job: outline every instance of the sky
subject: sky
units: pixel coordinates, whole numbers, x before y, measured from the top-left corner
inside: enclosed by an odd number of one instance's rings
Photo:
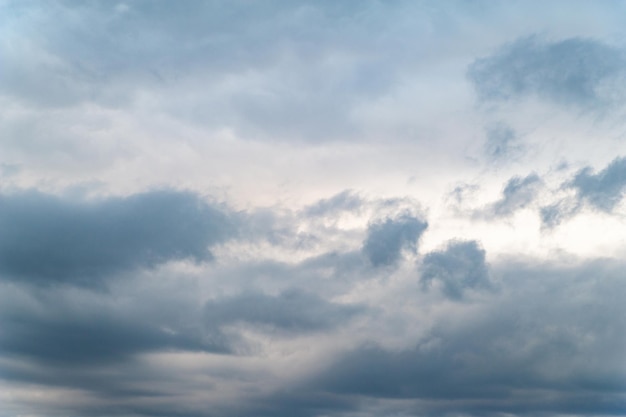
[[[0,0],[0,417],[401,417],[626,416],[626,110],[626,1],[492,0],[438,1],[136,0],[128,1]]]

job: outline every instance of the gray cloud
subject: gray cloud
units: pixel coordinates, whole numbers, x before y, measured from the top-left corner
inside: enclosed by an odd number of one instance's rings
[[[153,282],[159,278],[154,271],[146,271],[142,276],[138,274],[114,282],[104,291],[93,291],[88,288],[70,286],[38,287],[18,285],[12,282],[1,282],[0,315],[3,325],[0,334],[0,374],[5,378],[57,387],[74,387],[101,394],[105,391],[125,391],[134,378],[144,379],[147,375],[132,375],[131,369],[141,365],[136,361],[148,353],[177,352],[200,352],[218,354],[232,353],[230,339],[203,326],[202,304],[189,290],[189,281],[180,276],[168,283],[161,281],[156,289]],[[144,386],[136,389],[150,391],[151,387]],[[24,362],[32,365],[23,367]]]
[[[579,171],[568,186],[576,190],[580,199],[588,203],[595,208],[607,212],[611,212],[616,205],[622,200],[624,189],[626,186],[626,158],[617,158],[602,170],[593,175],[592,167],[587,167]]]
[[[91,367],[106,364],[120,364],[141,353],[176,350],[185,351],[201,351],[217,353],[228,353],[230,349],[226,340],[209,335],[169,331],[158,323],[136,317],[122,316],[113,311],[103,312],[84,312],[79,316],[73,314],[59,315],[49,311],[46,317],[39,315],[3,315],[3,330],[0,336],[1,351],[3,356],[14,357],[25,357],[38,362],[61,366]]]
[[[457,300],[462,299],[466,290],[482,290],[492,288],[492,285],[485,260],[485,252],[476,241],[453,241],[442,251],[428,253],[423,260],[420,280],[425,289],[436,283],[442,285],[443,293],[450,298]]]
[[[366,27],[372,24],[385,25],[390,23],[387,13],[372,13],[381,6],[371,1],[348,5],[337,5],[331,2],[273,2],[261,4],[233,1],[220,4],[192,0],[181,6],[161,0],[152,2],[138,1],[125,3],[93,2],[79,5],[63,1],[51,3],[11,2],[1,5],[6,31],[0,51],[7,58],[0,78],[0,93],[30,106],[58,108],[76,106],[86,102],[116,108],[128,106],[138,93],[149,91],[157,97],[167,95],[157,109],[193,124],[233,129],[255,137],[282,139],[328,140],[358,130],[348,115],[361,99],[382,94],[392,86],[394,69],[391,60],[369,54],[371,42],[379,42],[378,36]],[[380,51],[395,51],[391,47]]]
[[[406,214],[395,218],[388,218],[383,221],[376,222],[369,225],[367,232],[367,236],[363,244],[362,250],[374,267],[392,265],[398,262],[404,249],[416,250],[419,238],[426,229],[428,225],[424,220]]]
[[[578,213],[582,207],[581,201],[577,198],[564,198],[553,204],[541,207],[539,212],[543,230],[544,229],[550,229],[555,227]]]
[[[488,219],[495,218],[509,217],[518,210],[528,207],[535,199],[539,190],[543,184],[540,178],[537,174],[533,173],[523,177],[517,176],[510,179],[507,182],[502,192],[502,198],[479,211],[477,214]]]
[[[365,202],[359,195],[350,190],[346,190],[327,199],[323,199],[305,208],[304,211],[305,215],[312,216],[323,216],[329,214],[333,214],[338,211],[347,211],[354,212],[359,210]]]
[[[490,291],[478,302],[457,304],[442,316],[424,319],[421,314],[402,314],[407,326],[427,319],[427,331],[416,341],[390,351],[378,343],[378,334],[372,330],[372,342],[320,358],[315,368],[267,393],[243,392],[237,404],[216,405],[215,412],[206,410],[206,401],[194,399],[183,416],[297,415],[368,416],[402,414],[443,416],[461,412],[468,416],[535,413],[612,414],[623,405],[624,372],[614,366],[626,347],[626,341],[615,318],[623,315],[621,266],[602,261],[561,269],[512,261],[494,268],[485,264],[485,253],[476,242],[451,242],[444,250],[425,255],[421,272],[424,285],[441,285],[444,294],[454,300],[462,299],[468,291],[493,288],[491,276],[501,278],[500,292]],[[208,288],[219,287],[215,298],[194,303],[189,300],[198,299],[184,290],[179,294],[165,288],[154,288],[152,293],[143,293],[154,285],[151,275],[139,288],[126,281],[109,293],[64,286],[52,289],[3,283],[3,298],[0,309],[3,325],[0,335],[0,373],[5,381],[82,390],[116,408],[116,414],[157,415],[175,409],[171,400],[180,391],[211,392],[222,380],[226,386],[236,380],[262,384],[270,375],[258,376],[245,363],[260,359],[244,347],[247,340],[238,339],[237,328],[241,325],[274,338],[272,344],[279,344],[280,337],[293,338],[314,334],[324,338],[351,331],[346,324],[357,317],[364,330],[380,319],[373,308],[364,305],[333,302],[328,294],[339,276],[325,277],[326,269],[364,268],[363,255],[356,251],[346,254],[328,254],[289,265],[265,266],[254,261],[238,271],[237,282],[210,273],[205,277]],[[146,353],[173,351],[252,355],[241,359],[241,367],[203,369],[200,377],[185,369],[165,375],[138,360]],[[407,244],[398,229],[409,228],[409,242],[416,242],[426,223],[407,215],[375,223],[403,245]],[[101,403],[68,399],[68,409],[79,415],[103,415]],[[229,296],[218,295],[229,288],[256,288]],[[262,289],[282,284],[292,288],[270,294]],[[416,307],[432,301],[430,293],[420,293]],[[10,300],[13,289],[29,295],[26,300]],[[254,274],[270,277],[268,282],[252,280]],[[407,307],[402,298],[390,309]],[[119,302],[138,298],[139,302]],[[176,279],[172,288],[181,286]]]
[[[614,367],[621,360],[626,342],[621,323],[613,318],[625,311],[621,299],[625,289],[619,266],[601,261],[571,267],[557,268],[513,262],[495,271],[505,279],[505,292],[494,296],[491,302],[473,311],[449,312],[416,345],[400,350],[387,350],[375,342],[344,353],[303,386],[302,390],[335,394],[332,398],[352,399],[352,408],[359,409],[359,398],[403,400],[401,408],[406,415],[424,415],[441,416],[461,414],[471,416],[494,416],[510,413],[516,415],[620,415],[626,405],[626,376],[623,367]],[[393,410],[393,401],[388,411]]]
[[[618,157],[611,162],[603,169],[594,174],[593,168],[588,166],[580,170],[569,180],[562,184],[562,188],[574,190],[576,194],[562,199],[550,205],[545,206],[539,209],[543,227],[552,228],[575,215],[586,205],[606,213],[612,213],[617,205],[623,200],[626,183],[626,158]]]
[[[489,127],[486,132],[487,134],[487,140],[485,144],[485,152],[491,161],[498,161],[505,160],[519,156],[523,148],[519,143],[519,139],[515,131],[510,127],[502,123],[500,123]]]
[[[565,105],[577,105],[585,108],[602,104],[607,101],[607,83],[619,84],[619,77],[626,69],[626,58],[622,50],[592,39],[573,38],[552,42],[537,36],[533,36],[520,39],[504,46],[493,55],[477,60],[469,67],[468,76],[475,88],[480,99],[499,101],[514,99],[533,95]]]
[[[607,254],[620,254],[619,235],[589,234],[589,246],[524,232],[532,250],[515,244],[518,222],[502,227],[507,218],[540,205],[543,223],[552,226],[582,210],[603,228],[623,203],[622,161],[575,173],[549,165],[564,159],[588,166],[621,138],[626,52],[619,40],[626,3],[559,0],[538,4],[532,2],[426,1],[242,0],[89,0],[0,0],[0,364],[0,416],[371,417],[622,415],[626,409],[624,262],[574,260],[567,247],[585,255],[607,246]],[[422,248],[456,236],[489,233],[489,258],[478,242],[453,241],[429,254]],[[483,200],[486,176],[503,188],[491,201]],[[545,190],[542,185],[567,174],[560,190]],[[213,190],[233,206],[222,205],[201,193]],[[316,202],[311,199],[327,190],[347,190]],[[474,87],[481,108],[473,106],[467,87]],[[521,156],[529,171],[517,178]],[[416,197],[429,209],[428,226]],[[149,191],[171,186],[193,191]],[[540,265],[528,259],[534,253],[547,261]],[[458,184],[446,204],[444,193]],[[497,51],[487,49],[517,38]],[[38,190],[66,190],[54,195]]]
[[[358,313],[363,312],[363,308],[358,306],[336,304],[327,301],[312,293],[292,289],[284,292],[277,296],[273,296],[251,292],[232,297],[218,299],[207,302],[204,309],[206,322],[209,327],[219,327],[225,325],[237,323],[246,323],[259,326],[265,326],[289,333],[297,333],[327,330],[336,326]]]
[[[78,200],[34,192],[26,192],[0,195],[0,271],[4,279],[17,279],[38,283],[70,282],[97,286],[97,278],[129,269],[151,267],[170,260],[191,259],[198,262],[210,260],[212,255],[208,248],[233,236],[235,231],[234,221],[218,206],[211,206],[194,194],[174,191],[155,191],[123,197],[115,197],[94,201]]]

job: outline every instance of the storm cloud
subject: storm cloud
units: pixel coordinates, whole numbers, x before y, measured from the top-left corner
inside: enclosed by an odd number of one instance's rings
[[[4,355],[22,357],[53,365],[85,367],[104,364],[119,363],[132,359],[134,355],[148,352],[173,350],[190,351],[204,351],[218,353],[229,353],[227,342],[216,337],[211,341],[212,335],[192,334],[180,334],[154,321],[135,318],[131,319],[113,310],[100,312],[87,311],[69,312],[65,314],[52,313],[49,308],[47,317],[36,313],[7,316],[3,317],[3,330],[0,341]]]

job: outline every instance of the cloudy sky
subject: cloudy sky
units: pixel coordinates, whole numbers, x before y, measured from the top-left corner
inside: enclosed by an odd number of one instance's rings
[[[248,417],[626,416],[626,88],[626,1],[436,1],[140,0],[128,1],[0,0],[0,417]]]

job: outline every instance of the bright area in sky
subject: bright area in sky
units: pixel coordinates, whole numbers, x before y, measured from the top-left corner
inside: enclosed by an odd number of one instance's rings
[[[624,276],[626,245],[626,82],[626,3],[578,1],[183,1],[0,1],[0,416],[318,416],[341,417],[414,416],[626,416],[626,282]]]

